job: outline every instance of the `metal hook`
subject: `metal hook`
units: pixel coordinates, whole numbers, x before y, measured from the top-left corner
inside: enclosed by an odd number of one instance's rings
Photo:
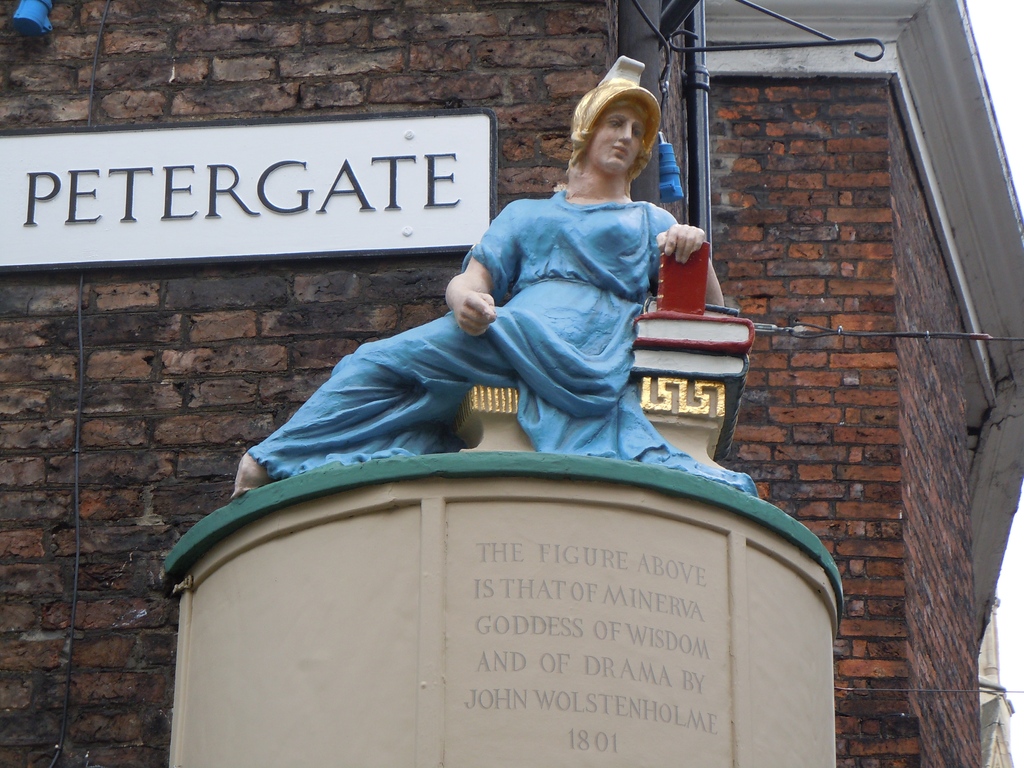
[[[877,62],[885,55],[885,45],[878,38],[836,38],[748,0],[735,0],[739,3],[770,17],[820,38],[819,42],[787,43],[748,43],[717,45],[700,47],[683,47],[670,44],[674,51],[685,53],[761,50],[793,49],[819,47],[832,47],[870,45],[878,45],[879,53],[872,55],[857,50],[853,55],[867,62]],[[678,32],[670,36],[675,38]]]

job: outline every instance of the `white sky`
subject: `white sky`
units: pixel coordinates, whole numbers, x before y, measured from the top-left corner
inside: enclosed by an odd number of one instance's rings
[[[968,10],[1000,127],[1008,161],[1019,191],[1024,191],[1024,102],[1020,83],[1024,27],[1024,4],[1016,0],[967,0]],[[1024,522],[1024,514],[1019,514],[1015,519],[998,586],[998,594],[1001,604],[998,615],[1001,674],[1001,683],[1010,691],[1024,691]],[[1011,693],[1009,697],[1018,711],[1011,721],[1011,743],[1016,765],[1024,767],[1024,693]]]

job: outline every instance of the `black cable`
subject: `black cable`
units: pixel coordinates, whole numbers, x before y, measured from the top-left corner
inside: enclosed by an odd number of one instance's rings
[[[80,477],[81,433],[84,403],[84,377],[85,373],[83,315],[84,291],[84,273],[80,273],[79,282],[77,315],[78,369],[78,383],[73,454],[74,458],[73,509],[75,536],[75,545],[65,681],[60,730],[53,757],[48,768],[54,768],[63,753],[69,718],[74,641],[78,599],[81,551]],[[104,30],[111,2],[106,0],[100,20],[90,77],[87,107],[87,126],[92,128],[96,77]]]
[[[90,79],[87,109],[87,126],[92,128],[93,104],[95,89],[95,85],[99,56],[101,51],[104,29],[111,2],[111,0],[106,0],[100,20]]]
[[[862,693],[877,692],[925,693],[964,693],[978,695],[983,693],[991,695],[1004,697],[1008,694],[1022,694],[1024,691],[1018,690],[984,690],[980,688],[962,689],[901,688],[859,688],[834,686],[836,691],[847,692],[858,692]]]
[[[80,273],[78,296],[77,322],[78,358],[78,386],[73,454],[74,458],[73,513],[74,518],[75,542],[73,577],[69,623],[65,685],[60,732],[54,755],[48,768],[53,768],[61,756],[63,752],[69,717],[73,651],[78,598],[81,549],[80,480],[81,433],[84,398],[84,339],[82,310],[84,294],[84,273]]]
[[[664,110],[669,90],[669,75],[673,47],[668,40],[644,9],[638,0],[632,0],[633,5],[646,24],[658,39],[659,50],[665,54],[665,63],[658,77],[660,95],[659,106]]]
[[[812,340],[827,337],[836,337],[845,336],[861,338],[905,338],[931,340],[961,340],[995,342],[1024,342],[1024,337],[1004,336],[994,336],[981,332],[917,331],[849,331],[840,326],[834,329],[806,322],[800,322],[793,326],[779,326],[771,324],[754,323],[756,332],[772,335],[783,334],[796,338]]]
[[[654,23],[644,9],[638,0],[632,0],[634,6],[647,25],[658,39],[660,47],[667,48],[669,44],[667,39],[662,33],[659,26]]]

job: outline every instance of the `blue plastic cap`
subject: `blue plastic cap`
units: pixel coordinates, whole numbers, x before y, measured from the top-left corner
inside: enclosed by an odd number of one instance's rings
[[[662,139],[659,143],[659,162],[660,180],[659,184],[660,198],[661,202],[671,202],[683,199],[680,176],[680,171],[675,159],[674,149],[670,143]]]
[[[48,13],[53,9],[51,0],[22,0],[13,17],[13,25],[16,31],[25,36],[41,36],[50,32],[52,28]]]

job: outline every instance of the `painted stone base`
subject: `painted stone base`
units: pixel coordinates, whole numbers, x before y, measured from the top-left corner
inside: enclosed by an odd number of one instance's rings
[[[322,470],[253,491],[197,524],[170,554],[165,567],[182,592],[171,763],[182,768],[255,768],[288,765],[479,768],[505,766],[823,767],[835,764],[831,647],[837,623],[839,576],[827,552],[806,529],[767,503],[676,471],[615,461],[525,453],[490,453],[396,459]]]

